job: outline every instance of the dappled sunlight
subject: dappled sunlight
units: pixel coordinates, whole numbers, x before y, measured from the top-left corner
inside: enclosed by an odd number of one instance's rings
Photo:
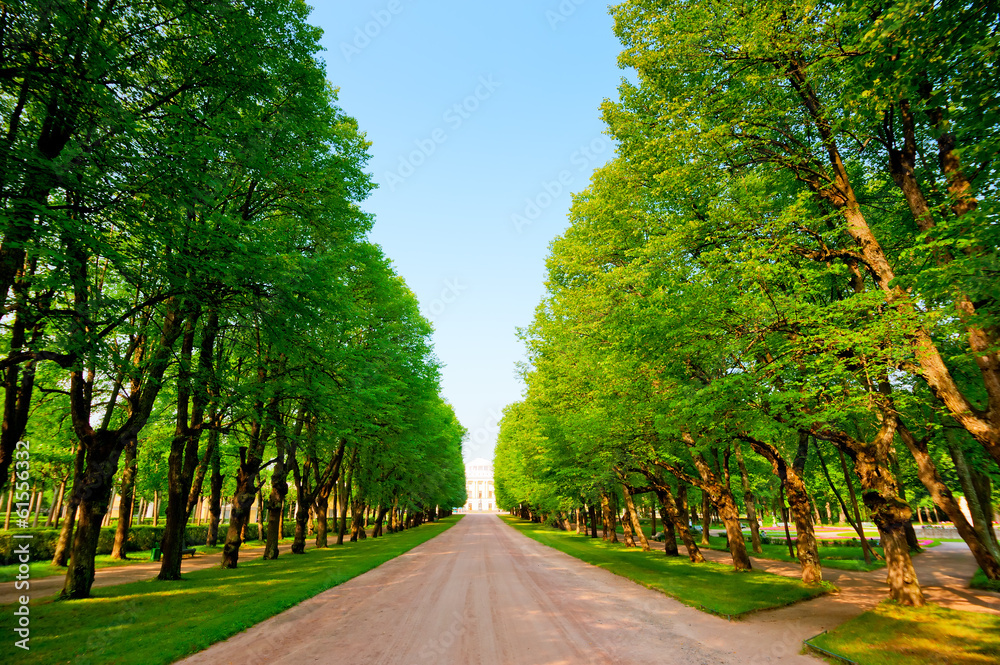
[[[932,605],[921,608],[904,607],[887,601],[833,631],[814,640],[817,645],[856,660],[891,665],[914,662],[914,658],[927,663],[949,663],[953,665],[984,665],[1000,662],[1000,616],[964,613]]]

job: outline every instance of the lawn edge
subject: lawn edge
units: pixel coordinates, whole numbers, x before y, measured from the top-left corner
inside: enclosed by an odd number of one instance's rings
[[[500,515],[501,521],[514,530],[537,543],[571,557],[589,566],[603,570],[628,580],[640,586],[662,594],[684,605],[705,613],[724,618],[730,621],[742,619],[753,614],[784,608],[840,591],[833,583],[826,582],[821,583],[824,590],[812,596],[762,608],[757,608],[734,614],[729,614],[713,610],[699,603],[694,603],[661,589],[644,583],[605,567],[593,564],[571,554],[541,542],[516,527],[512,522],[526,522],[514,516]],[[761,570],[754,570],[758,574],[771,575],[787,579],[794,579]],[[726,566],[717,562],[706,562],[711,564]]]

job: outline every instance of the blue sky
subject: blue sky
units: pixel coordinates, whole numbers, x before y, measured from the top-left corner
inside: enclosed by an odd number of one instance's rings
[[[490,1],[342,0],[317,3],[310,20],[323,29],[328,78],[340,89],[340,106],[356,119],[372,144],[369,168],[380,186],[364,206],[377,217],[371,239],[381,245],[421,302],[422,310],[435,326],[434,345],[443,367],[443,392],[470,433],[464,455],[491,458],[502,406],[520,399],[523,390],[515,365],[525,357],[515,329],[529,324],[544,289],[544,261],[550,241],[564,230],[572,193],[586,188],[592,170],[610,159],[614,151],[600,118],[601,100],[614,97],[623,72],[615,64],[620,48],[606,4],[592,0]]]

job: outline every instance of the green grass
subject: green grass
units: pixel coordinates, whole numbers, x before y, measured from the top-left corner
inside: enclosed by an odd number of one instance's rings
[[[143,665],[167,664],[204,649],[320,593],[372,569],[442,533],[461,518],[456,516],[384,537],[319,550],[310,548],[304,555],[283,554],[276,561],[255,560],[240,564],[236,570],[213,568],[185,574],[181,582],[144,581],[94,589],[94,598],[75,601],[50,601],[30,604],[31,630],[30,652],[13,647],[14,638],[9,635],[0,642],[0,662],[39,663],[86,662],[108,664],[136,663]],[[0,607],[1,616],[12,616],[12,606]]]
[[[978,569],[974,575],[970,583],[970,587],[972,588],[996,592],[1000,592],[1000,580],[989,580],[982,569]]]
[[[927,663],[947,663],[951,665],[985,665],[1000,662],[1000,616],[980,613],[952,610],[932,605],[921,608],[903,607],[891,601],[885,601],[873,609],[847,622],[834,630],[813,639],[810,643],[865,665],[923,665]]]
[[[819,546],[820,564],[825,567],[855,571],[870,571],[886,567],[884,561],[873,560],[871,564],[865,564],[863,551],[861,547],[843,546]],[[763,554],[757,554],[753,553],[751,544],[747,543],[748,553],[752,556],[768,559],[798,563],[798,559],[790,556],[787,545],[781,544],[762,545]],[[711,536],[709,549],[720,551],[727,551],[725,537]],[[873,550],[884,556],[883,549],[876,546]]]
[[[123,560],[112,559],[110,555],[96,555],[95,560],[95,565],[97,569],[110,567],[125,566],[137,563],[149,563],[151,551],[128,552],[129,559]],[[30,563],[30,579],[34,580],[47,577],[66,574],[66,567],[53,566],[50,561],[36,561]],[[13,564],[0,567],[0,584],[14,581],[20,564]]]
[[[761,572],[735,573],[730,566],[709,562],[694,565],[685,557],[667,557],[656,551],[644,552],[639,548],[629,548],[569,532],[560,531],[508,516],[500,516],[504,521],[536,541],[672,597],[687,605],[715,613],[733,616],[760,610],[783,606],[824,594],[832,589],[831,585],[809,586],[796,579]]]
[[[97,569],[130,565],[138,563],[151,563],[151,549],[143,551],[129,551],[127,560],[112,559],[110,555],[96,555],[95,562]],[[30,579],[39,579],[47,577],[66,574],[66,567],[53,566],[49,560],[30,562]],[[15,581],[18,570],[19,564],[0,566],[0,584]],[[196,546],[198,553],[207,555],[221,552],[223,547]],[[244,549],[263,546],[256,541],[244,544]],[[286,540],[291,543],[291,538]]]
[[[880,569],[885,567],[884,561],[875,560],[870,564],[865,563],[862,547],[840,546],[826,546],[820,545],[819,549],[821,565],[825,567],[854,571],[870,571]],[[753,552],[751,543],[747,542],[746,546],[749,554],[754,557],[798,563],[798,559],[789,556],[787,545],[781,544],[762,545],[763,554],[757,554]],[[718,551],[727,551],[725,536],[710,536],[711,545],[707,548]],[[649,521],[639,520],[644,528],[649,525]],[[874,550],[883,556],[883,550],[877,546]],[[701,548],[700,534],[694,537]],[[619,528],[618,533],[622,535],[623,531]],[[939,544],[936,542],[929,546]],[[659,528],[658,533],[663,531]]]

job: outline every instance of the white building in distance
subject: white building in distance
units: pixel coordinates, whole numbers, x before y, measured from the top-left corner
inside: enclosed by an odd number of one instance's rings
[[[493,466],[491,462],[483,458],[478,458],[467,462],[465,468],[466,483],[468,499],[463,512],[498,512],[494,491],[493,474]]]

